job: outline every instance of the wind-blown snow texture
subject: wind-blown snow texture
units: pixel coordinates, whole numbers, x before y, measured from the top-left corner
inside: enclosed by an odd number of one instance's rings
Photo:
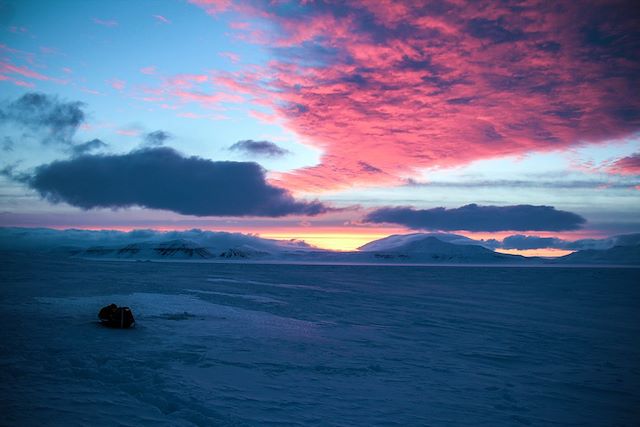
[[[281,265],[91,261],[38,255],[26,256],[5,253],[0,259],[0,399],[4,421],[8,425],[401,425],[460,426],[633,425],[640,417],[640,279],[640,269],[537,267],[448,267]],[[138,325],[132,330],[108,330],[95,322],[99,307],[112,303],[132,306]]]

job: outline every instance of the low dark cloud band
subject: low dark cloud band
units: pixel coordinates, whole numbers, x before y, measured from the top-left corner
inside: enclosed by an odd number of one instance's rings
[[[200,216],[257,216],[278,217],[292,214],[315,215],[326,212],[328,208],[321,203],[297,201],[285,190],[268,184],[265,179],[264,171],[258,164],[251,162],[212,161],[196,157],[185,157],[170,148],[160,147],[140,150],[122,155],[85,155],[40,166],[26,181],[29,186],[39,192],[41,196],[53,202],[64,202],[84,209],[99,208],[120,208],[136,206],[173,211],[182,214]]]
[[[619,235],[601,239],[581,239],[573,241],[569,241],[553,237],[544,237],[524,235],[512,235],[505,238],[500,242],[496,242],[495,246],[496,248],[524,250],[549,248],[567,250],[580,250],[593,249],[600,250],[609,249],[616,246],[631,246],[640,245],[640,232],[635,234]]]
[[[419,210],[408,207],[385,207],[372,211],[364,218],[364,222],[375,223],[392,223],[419,230],[435,230],[448,231],[459,230],[492,232],[501,231],[566,231],[579,229],[586,220],[575,213],[558,210],[550,206],[517,205],[509,206],[482,206],[471,204],[454,209],[438,208]]]

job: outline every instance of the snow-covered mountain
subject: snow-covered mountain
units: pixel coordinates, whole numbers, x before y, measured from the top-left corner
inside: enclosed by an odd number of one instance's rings
[[[223,249],[207,248],[193,241],[181,239],[162,242],[153,242],[133,243],[122,246],[115,246],[107,247],[103,246],[91,247],[85,250],[75,251],[74,255],[78,257],[89,258],[122,259],[149,260],[159,260],[166,259],[187,260],[223,259],[248,260],[269,257],[271,253],[259,250],[247,245]]]
[[[229,248],[217,254],[217,258],[230,259],[254,259],[266,257],[272,255],[272,253],[264,251],[257,250],[249,246],[244,245],[240,247]]]
[[[76,256],[90,258],[151,260],[170,259],[264,261],[339,263],[473,263],[500,263],[523,262],[530,260],[522,257],[497,253],[477,245],[447,243],[431,235],[415,235],[403,240],[400,235],[397,239],[372,242],[366,247],[381,250],[363,250],[351,252],[338,252],[318,249],[313,250],[284,247],[270,247],[269,251],[258,249],[250,245],[243,245],[221,249],[219,244],[214,247],[205,247],[198,243],[188,240],[180,239],[163,242],[147,242],[107,247],[103,246],[93,247],[77,252]]]
[[[579,251],[559,258],[555,261],[560,263],[581,264],[603,264],[626,265],[640,265],[640,245],[634,245],[632,246],[616,246],[612,248],[604,250],[596,250],[592,249]]]
[[[409,262],[444,262],[479,263],[524,262],[532,260],[519,256],[497,253],[484,247],[466,242],[462,244],[456,244],[443,241],[434,235],[415,234],[403,236],[392,236],[372,242],[360,248],[362,252],[370,255],[374,258],[380,260],[405,260]]]
[[[556,259],[531,258],[494,252],[491,248],[492,241],[478,241],[460,235],[443,233],[418,233],[389,236],[369,243],[352,252],[339,252],[315,248],[301,241],[279,241],[246,234],[195,230],[167,232],[148,230],[136,230],[129,232],[107,231],[0,228],[0,251],[14,254],[34,252],[75,256],[87,258],[145,260],[225,260],[253,262],[356,263],[425,264],[442,263],[493,264],[508,263],[537,264],[605,264],[640,265],[640,248],[635,235],[612,237],[617,243],[616,247],[600,250],[584,250]]]
[[[231,248],[241,248],[247,251],[253,251],[276,252],[284,250],[291,251],[307,251],[317,249],[302,241],[296,240],[285,241],[262,238],[256,235],[237,233],[209,231],[196,229],[181,231],[170,231],[166,232],[144,229],[139,229],[128,232],[112,230],[81,230],[77,229],[59,230],[40,228],[34,228],[0,227],[0,250],[47,252],[83,251],[91,247],[97,249],[101,247],[107,250],[123,247],[132,244],[163,244],[173,241],[182,240],[190,242],[196,246],[206,248],[214,254],[225,251]]]
[[[358,248],[358,250],[366,252],[375,251],[383,251],[394,250],[394,249],[415,241],[420,241],[427,237],[434,237],[443,242],[459,245],[474,245],[483,246],[481,242],[474,240],[462,235],[447,233],[411,233],[413,234],[392,235],[370,242]]]
[[[183,239],[177,239],[164,242],[155,242],[133,243],[122,246],[108,247],[103,246],[91,247],[85,250],[77,252],[76,256],[82,257],[97,258],[141,259],[210,259],[215,256],[208,249],[201,246],[194,242]]]

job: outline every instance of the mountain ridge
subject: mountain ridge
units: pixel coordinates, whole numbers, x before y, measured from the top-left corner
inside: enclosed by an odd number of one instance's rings
[[[56,230],[0,229],[0,248],[6,253],[33,252],[55,254],[66,254],[77,257],[97,259],[156,260],[210,260],[251,262],[255,261],[274,262],[344,263],[421,264],[497,264],[550,265],[640,265],[640,247],[632,238],[627,242],[619,236],[611,240],[626,243],[606,249],[586,249],[558,258],[525,257],[518,255],[499,253],[483,245],[483,241],[476,241],[460,235],[443,233],[419,233],[391,235],[365,244],[355,251],[340,252],[316,248],[300,241],[278,241],[239,233],[209,232],[198,230],[162,233],[151,230],[136,230],[131,232],[72,230],[64,231]],[[40,245],[39,234],[45,237]]]

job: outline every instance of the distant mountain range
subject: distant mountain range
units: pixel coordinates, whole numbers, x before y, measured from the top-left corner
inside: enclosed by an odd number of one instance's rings
[[[259,250],[248,245],[243,245],[216,250],[191,240],[179,239],[162,242],[150,242],[134,243],[121,246],[95,246],[85,249],[72,251],[74,256],[86,258],[158,260],[238,260],[253,261],[258,260],[335,263],[501,263],[527,262],[525,257],[501,254],[477,245],[448,243],[432,236],[418,236],[407,240],[389,240],[368,246],[353,252],[339,252],[316,249],[283,247],[271,247],[267,250]]]
[[[581,250],[557,259],[558,262],[570,264],[599,264],[622,265],[640,265],[640,245],[635,245],[631,246],[616,246],[612,248],[604,250]]]
[[[184,239],[177,239],[164,242],[152,242],[134,243],[123,246],[111,247],[98,246],[85,249],[72,251],[73,255],[77,257],[94,258],[137,259],[143,260],[166,259],[187,260],[224,259],[254,259],[269,255],[268,252],[258,250],[245,245],[241,247],[230,248],[221,251],[217,251],[212,248],[207,248],[195,242]]]
[[[74,255],[85,257],[106,257],[111,258],[134,259],[208,259],[213,258],[213,254],[207,249],[187,240],[171,240],[171,241],[155,243],[134,243],[119,247],[106,247],[102,246],[90,247],[86,250],[74,251]]]
[[[387,238],[372,242],[360,248],[360,253],[371,255],[377,260],[405,260],[409,262],[424,262],[428,263],[435,262],[460,263],[509,263],[526,261],[525,257],[498,253],[484,247],[467,243],[457,244],[446,242],[434,236],[415,236],[410,239],[398,239],[394,240]]]
[[[391,239],[372,242],[353,252],[338,252],[315,249],[293,250],[289,248],[273,248],[269,251],[256,249],[246,245],[218,250],[205,247],[195,242],[182,239],[164,242],[136,243],[118,247],[92,247],[73,253],[77,257],[92,258],[158,260],[219,260],[342,263],[355,263],[426,264],[440,263],[451,264],[578,264],[640,264],[640,246],[620,246],[605,250],[589,250],[579,251],[566,256],[553,259],[504,254],[496,252],[481,246],[468,243],[456,244],[443,241],[434,236],[415,236],[409,239]]]
[[[377,258],[400,258],[418,260],[422,262],[446,262],[503,263],[546,264],[591,264],[624,265],[640,265],[640,246],[633,241],[628,244],[600,250],[593,249],[581,250],[558,258],[526,257],[498,253],[467,237],[453,234],[427,234],[416,233],[404,235],[393,235],[369,243],[359,248],[360,251],[373,252]]]
[[[640,246],[633,241],[628,245],[599,250],[590,249],[578,251],[566,256],[555,258],[527,257],[498,253],[479,242],[460,235],[440,233],[418,233],[389,236],[369,243],[352,252],[337,252],[312,247],[300,241],[278,241],[236,233],[204,232],[199,230],[165,233],[143,230],[129,233],[111,232],[95,232],[80,230],[59,231],[43,229],[29,232],[24,229],[0,229],[0,249],[19,252],[32,251],[66,253],[76,257],[96,259],[225,261],[254,262],[353,263],[412,264],[514,264],[534,265],[546,264],[603,265],[640,265]],[[37,238],[41,232],[45,239]]]

